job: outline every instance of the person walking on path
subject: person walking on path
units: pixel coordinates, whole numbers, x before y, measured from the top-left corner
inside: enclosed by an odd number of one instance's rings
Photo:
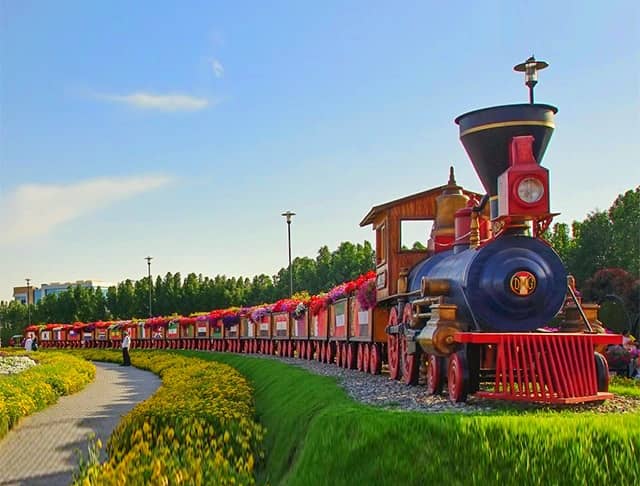
[[[24,343],[24,346],[25,350],[29,352],[32,351],[32,346],[33,340],[30,334],[29,334],[26,339]]]
[[[130,340],[129,333],[125,330],[123,334],[124,336],[122,342],[123,364],[123,366],[130,366],[131,364],[129,352],[130,344]]]

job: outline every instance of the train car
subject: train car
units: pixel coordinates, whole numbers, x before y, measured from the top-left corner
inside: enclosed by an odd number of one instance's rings
[[[364,303],[357,296],[350,299],[349,315],[350,331],[349,330],[351,352],[355,354],[355,368],[366,373],[380,374],[385,353],[386,336],[385,329],[387,325],[389,316],[389,309],[382,307],[374,307]],[[375,288],[375,280],[372,280],[371,286]]]
[[[296,306],[296,307],[291,314],[292,324],[291,332],[292,348],[292,352],[297,357],[301,359],[309,359],[307,348],[307,345],[309,337],[309,320],[308,303],[300,301]]]
[[[328,318],[329,324],[327,345],[331,348],[330,352],[334,357],[337,365],[343,367],[350,368],[354,368],[355,362],[355,355],[352,350],[349,341],[350,298],[345,290],[343,294],[337,297],[329,306]]]
[[[39,328],[37,336],[38,336],[38,346],[41,348],[47,348],[52,347],[52,339],[53,337],[51,329],[56,325],[46,324],[48,325],[41,325]]]
[[[309,340],[307,348],[307,359],[312,359],[314,356],[317,361],[329,363],[333,361],[334,356],[334,352],[328,344],[328,330],[329,314],[326,294],[317,295],[312,297],[309,306]]]
[[[241,348],[240,333],[240,315],[238,309],[228,309],[222,313],[221,319],[224,330],[224,334],[225,350],[232,352],[240,352]],[[262,339],[268,339],[268,336]],[[270,341],[262,341],[267,343]]]
[[[110,343],[110,347],[115,348],[120,348],[123,336],[123,332],[126,324],[127,324],[131,321],[119,321],[115,322],[111,322],[107,328],[108,332],[108,342]]]
[[[195,329],[196,345],[196,349],[203,350],[211,350],[210,330],[210,326],[209,317],[207,314],[201,315],[193,316],[191,317],[195,317]]]
[[[273,338],[275,348],[274,352],[281,356],[287,357],[291,355],[290,339],[291,325],[291,319],[288,311],[281,311],[272,313],[271,320],[271,334]]]
[[[94,339],[89,343],[91,347],[96,347],[103,348],[107,347],[108,337],[108,328],[111,323],[103,321],[98,321],[94,323],[94,331],[93,333]]]
[[[256,334],[256,323],[252,320],[251,315],[247,315],[240,318],[240,332],[241,348],[242,352],[247,353],[254,353],[257,351]]]

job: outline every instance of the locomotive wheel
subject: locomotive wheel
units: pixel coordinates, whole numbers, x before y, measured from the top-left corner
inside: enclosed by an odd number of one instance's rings
[[[363,353],[363,345],[364,344],[360,343],[357,346],[356,367],[357,371],[362,371]]]
[[[444,369],[442,359],[434,355],[428,354],[426,360],[426,387],[428,395],[439,395],[442,393],[444,381],[443,373]]]
[[[347,357],[348,349],[348,344],[346,343],[342,343],[341,346],[341,360],[340,364],[342,368],[347,368],[347,361],[348,355]]]
[[[466,401],[468,390],[468,371],[466,365],[466,361],[462,353],[457,352],[452,354],[449,358],[447,378],[448,378],[448,388],[450,401],[457,403]]]
[[[598,392],[607,392],[608,390],[609,381],[608,364],[606,358],[600,353],[596,352],[594,353],[596,368],[596,373],[598,389]]]
[[[341,345],[342,344],[338,343],[336,345],[335,357],[336,363],[339,366],[341,366],[341,360],[342,354]],[[332,363],[330,362],[332,361],[328,360],[329,363]]]
[[[389,334],[387,337],[387,345],[389,373],[391,379],[398,379],[400,375],[399,358],[399,349],[398,334]],[[395,307],[391,309],[388,325],[393,326],[398,325],[398,315],[397,310]],[[368,346],[364,349],[368,356]]]
[[[399,340],[399,356],[401,364],[402,380],[406,385],[415,385],[418,383],[419,367],[419,357],[420,353],[418,349],[415,354],[407,354],[407,339],[405,335],[400,335]],[[403,315],[403,322],[408,323],[412,320],[412,307],[410,303],[406,303],[404,308]]]
[[[381,370],[381,358],[380,360],[381,355],[378,343],[372,343],[370,350],[370,359],[368,360],[369,366],[369,372],[374,375],[380,374]]]

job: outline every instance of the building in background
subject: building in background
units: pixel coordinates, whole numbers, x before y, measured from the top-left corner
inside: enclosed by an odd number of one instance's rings
[[[35,289],[36,290],[34,286],[27,287],[26,286],[13,287],[13,296],[14,300],[20,302],[25,305],[27,304],[27,292],[29,289],[29,303],[34,304]]]
[[[95,280],[79,280],[75,282],[60,282],[44,283],[39,286],[41,287],[31,287],[30,303],[37,303],[48,295],[64,293],[70,287],[74,287],[79,286],[83,288],[95,289],[99,287],[106,296],[108,287],[116,285],[114,283]],[[13,295],[15,300],[19,301],[26,305],[27,286],[22,287],[14,287]]]

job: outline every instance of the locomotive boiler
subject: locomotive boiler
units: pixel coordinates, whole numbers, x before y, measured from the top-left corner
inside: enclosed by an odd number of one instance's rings
[[[594,350],[613,339],[603,334],[592,305],[582,306],[568,280],[566,270],[559,256],[541,236],[555,215],[550,210],[549,171],[540,165],[554,129],[555,106],[531,103],[506,105],[471,111],[456,118],[462,142],[486,192],[485,196],[470,193],[456,184],[452,167],[448,185],[373,208],[360,225],[373,224],[376,231],[378,300],[390,305],[387,350],[390,375],[409,384],[417,383],[420,370],[424,371],[429,393],[439,393],[446,381],[451,400],[463,401],[470,392],[489,398],[567,403],[607,399],[607,368],[605,358]],[[427,251],[414,254],[398,248],[402,220],[434,220]],[[558,323],[561,332],[542,332],[567,307],[567,315],[577,314],[582,321],[567,319]],[[480,390],[481,378],[493,380],[493,390]]]

